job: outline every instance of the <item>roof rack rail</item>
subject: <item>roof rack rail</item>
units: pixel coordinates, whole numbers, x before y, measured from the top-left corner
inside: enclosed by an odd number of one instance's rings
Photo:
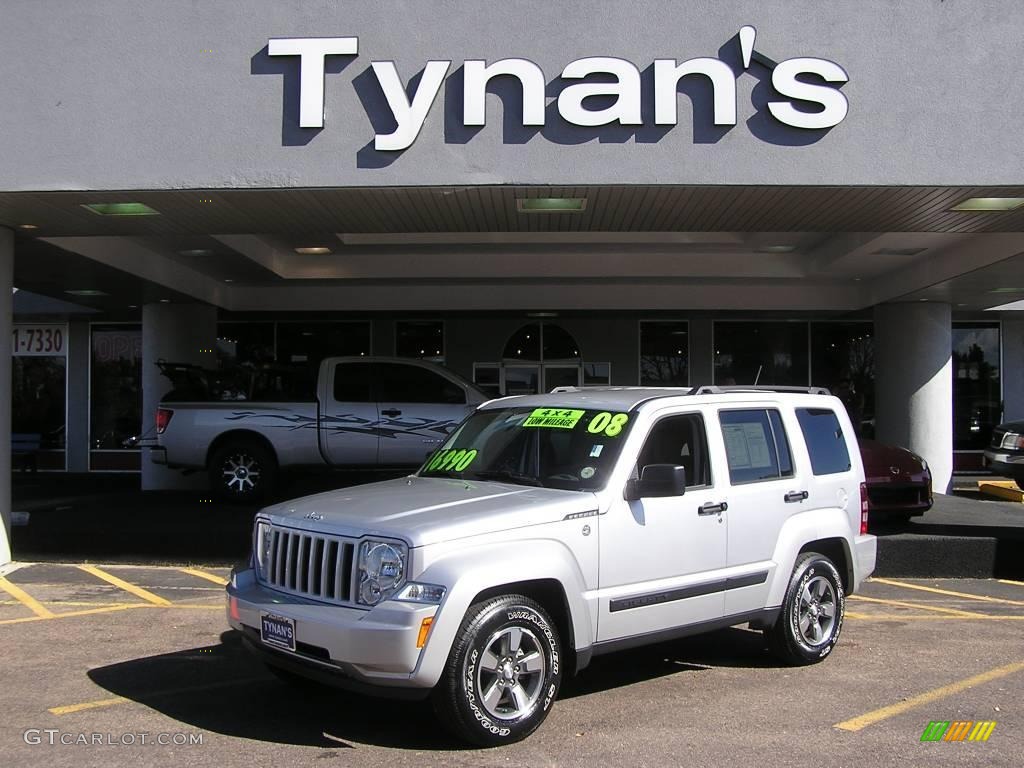
[[[549,393],[595,392],[610,391],[631,391],[633,390],[644,391],[656,390],[661,391],[676,392],[680,394],[693,394],[693,387],[664,387],[648,386],[626,385],[591,385],[575,386],[566,385],[553,388]]]
[[[691,394],[719,394],[733,392],[768,392],[791,393],[802,393],[818,395],[831,395],[830,389],[823,387],[809,386],[741,385],[731,385],[727,386],[717,385],[701,385],[692,388]]]

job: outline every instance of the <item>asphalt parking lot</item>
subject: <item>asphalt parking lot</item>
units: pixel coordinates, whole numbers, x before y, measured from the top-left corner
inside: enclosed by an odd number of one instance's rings
[[[279,682],[246,654],[235,634],[227,631],[222,602],[223,567],[169,567],[40,563],[18,567],[0,581],[0,692],[0,741],[5,764],[21,766],[206,765],[328,764],[341,766],[462,765],[816,765],[949,765],[1020,766],[1024,743],[1024,583],[1015,581],[875,579],[847,603],[847,619],[837,651],[822,665],[800,668],[779,667],[763,649],[759,633],[735,629],[596,659],[589,669],[566,685],[548,722],[526,742],[493,750],[467,750],[444,734],[427,704],[378,701],[332,691],[296,691]],[[921,742],[922,731],[933,721],[993,724],[988,740]]]

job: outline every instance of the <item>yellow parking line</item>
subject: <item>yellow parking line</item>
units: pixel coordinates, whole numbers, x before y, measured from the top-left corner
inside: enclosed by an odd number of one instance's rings
[[[1020,581],[1010,580],[998,579],[998,583],[1013,585],[1018,586],[1024,586],[1024,582]]]
[[[76,611],[63,612],[46,616],[35,616],[4,620],[0,620],[0,625],[14,624],[48,620],[52,620],[83,616],[127,610],[138,608],[152,608],[153,606],[147,603],[136,603],[134,604],[123,604],[114,606]]]
[[[194,568],[180,568],[179,570],[182,572],[214,583],[223,586],[227,585],[228,581],[222,577]]]
[[[2,589],[23,605],[33,612],[38,618],[52,618],[54,614],[34,598],[19,587],[8,580],[4,577],[0,577],[0,589]]]
[[[47,711],[55,715],[63,715],[84,710],[105,707],[128,702],[129,699],[122,697],[115,697],[107,699],[99,700],[71,705],[51,708]]]
[[[987,615],[980,614],[963,616],[937,615],[932,614],[922,615],[878,614],[861,614],[847,611],[844,617],[862,620],[887,621],[1015,621],[1024,621],[1024,616],[1017,615],[1013,616]]]
[[[876,598],[857,594],[849,596],[849,599],[902,607],[925,610],[947,614],[951,616],[976,618],[985,616],[986,614],[965,611],[937,606],[931,606],[924,604]]]
[[[235,679],[195,686],[164,690],[165,691],[147,692],[145,696],[146,700],[207,691],[249,684],[255,682],[264,682],[269,678],[263,677],[243,677]],[[124,697],[115,697],[106,699],[54,707],[47,710],[52,714],[60,716],[84,710],[133,702],[135,700]]]
[[[155,605],[166,606],[172,605],[170,601],[138,586],[132,584],[94,566],[93,565],[77,565],[78,568],[144,600]]]
[[[981,601],[1024,606],[1024,601],[1018,601],[960,592],[898,581],[882,578],[872,578],[872,581],[893,586],[951,596]]]
[[[993,669],[966,679],[940,687],[892,705],[875,710],[845,721],[835,724],[834,728],[855,732],[874,724],[922,705],[930,703],[987,682],[1024,670],[1024,661],[1020,661]]]

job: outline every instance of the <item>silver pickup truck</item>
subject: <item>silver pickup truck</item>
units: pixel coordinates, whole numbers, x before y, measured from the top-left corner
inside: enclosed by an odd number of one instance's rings
[[[196,399],[196,388],[178,387],[164,398],[156,414],[156,446],[151,455],[154,462],[175,468],[207,470],[212,491],[220,500],[240,502],[260,501],[273,491],[281,468],[326,466],[391,468],[418,466],[487,395],[453,372],[428,362],[403,358],[367,357],[331,357],[321,362],[317,383],[303,400],[267,400],[257,392],[224,391],[222,400]]]

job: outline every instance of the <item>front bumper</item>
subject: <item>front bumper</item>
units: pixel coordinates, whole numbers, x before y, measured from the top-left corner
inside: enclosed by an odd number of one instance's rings
[[[983,455],[983,466],[1000,474],[1015,478],[1024,478],[1024,453],[1012,453],[1004,451],[986,450]]]
[[[416,646],[422,621],[437,614],[438,606],[387,601],[370,610],[351,608],[307,600],[266,588],[256,581],[254,569],[247,568],[234,571],[228,587],[228,620],[231,626],[242,633],[248,644],[268,662],[330,684],[364,690],[368,687],[383,689],[418,689],[425,695],[433,682],[422,678],[416,671],[422,651]],[[263,611],[293,619],[295,623],[296,653],[265,645],[260,639],[260,616]]]

